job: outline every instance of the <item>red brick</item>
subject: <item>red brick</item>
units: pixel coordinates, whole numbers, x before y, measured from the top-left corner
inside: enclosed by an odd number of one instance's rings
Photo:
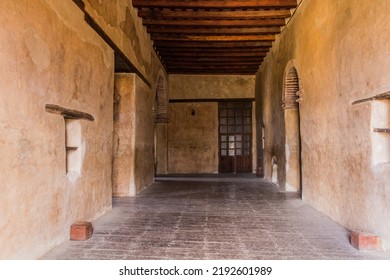
[[[381,241],[379,236],[377,236],[359,231],[352,231],[351,234],[351,245],[357,249],[360,250],[380,250],[381,248]]]
[[[92,223],[90,222],[84,222],[80,221],[71,225],[70,232],[70,240],[79,241],[83,241],[88,239],[92,236],[93,230]]]

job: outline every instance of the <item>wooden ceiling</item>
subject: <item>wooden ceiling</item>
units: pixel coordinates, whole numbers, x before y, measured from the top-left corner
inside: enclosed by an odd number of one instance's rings
[[[231,1],[219,0],[210,1],[206,0],[191,1],[187,0],[132,0],[133,6],[138,9],[138,13],[151,36],[157,53],[169,74],[255,74],[275,39],[276,34],[280,33],[281,27],[285,25],[286,19],[291,16],[291,9],[297,7],[297,0],[235,0]]]

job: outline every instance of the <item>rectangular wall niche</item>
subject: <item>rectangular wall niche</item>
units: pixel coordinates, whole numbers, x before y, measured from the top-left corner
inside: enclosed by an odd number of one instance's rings
[[[65,108],[58,105],[50,104],[45,104],[45,110],[50,113],[58,114],[64,117],[65,125],[65,138],[66,160],[66,169],[67,175],[72,176],[69,178],[77,178],[81,174],[82,166],[83,155],[82,142],[82,133],[81,120],[94,121],[94,117],[87,113],[75,110]]]
[[[78,176],[81,172],[82,159],[81,138],[81,126],[79,120],[69,119],[65,119],[65,126],[66,160],[66,173],[75,172]]]
[[[375,165],[383,163],[390,163],[390,99],[382,99],[380,100],[373,100],[371,108],[371,124],[372,130],[371,134],[372,146],[372,154],[373,164]]]

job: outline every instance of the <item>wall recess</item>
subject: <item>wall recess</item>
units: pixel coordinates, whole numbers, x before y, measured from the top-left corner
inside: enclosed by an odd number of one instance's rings
[[[82,127],[80,122],[81,120],[94,121],[94,117],[87,113],[79,111],[66,108],[58,105],[50,104],[45,104],[45,110],[50,113],[58,114],[64,117],[65,125],[65,139],[66,161],[66,173],[72,177],[72,178],[77,177],[81,174],[83,157],[82,140]]]

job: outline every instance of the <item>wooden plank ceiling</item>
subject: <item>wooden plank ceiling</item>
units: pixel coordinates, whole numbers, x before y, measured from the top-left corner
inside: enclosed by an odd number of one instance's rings
[[[231,1],[219,0],[212,1],[206,0],[191,1],[187,0],[132,0],[133,6],[138,9],[138,15],[143,18],[143,22],[151,36],[157,53],[169,74],[255,74],[275,39],[276,34],[280,33],[281,27],[285,25],[286,19],[291,16],[291,9],[297,7],[297,0],[235,0]]]

